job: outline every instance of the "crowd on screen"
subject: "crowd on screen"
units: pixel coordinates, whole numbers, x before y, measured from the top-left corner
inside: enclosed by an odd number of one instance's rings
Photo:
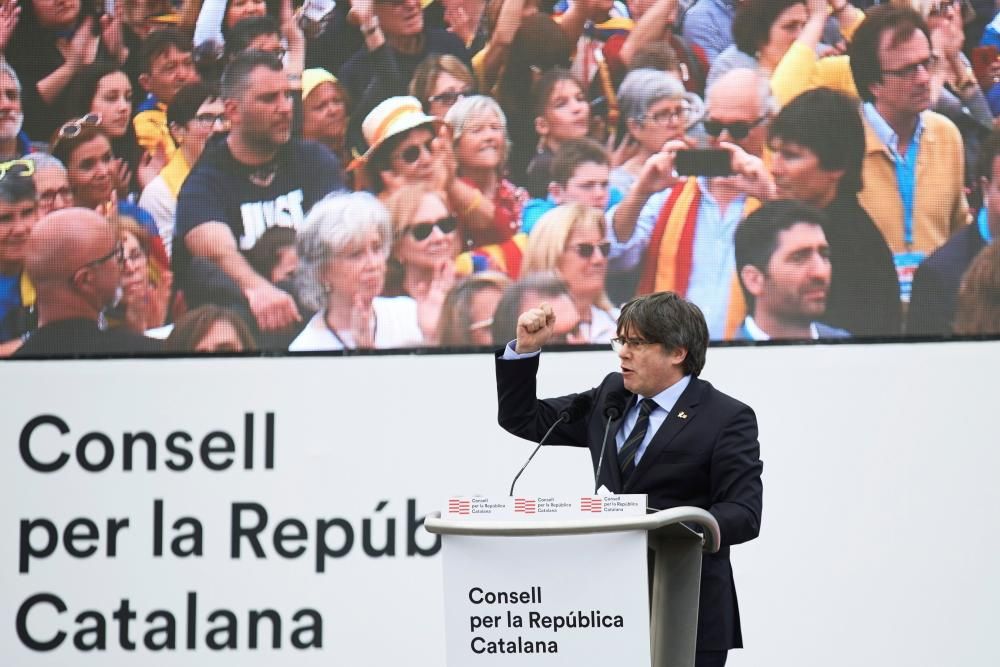
[[[346,0],[110,0],[0,0],[0,356],[268,350],[293,351],[489,346],[510,340],[518,313],[545,300],[554,306],[560,343],[605,344],[615,335],[618,307],[637,294],[671,289],[700,306],[714,341],[807,340],[1000,333],[1000,260],[992,243],[1000,218],[1000,21],[993,3],[980,0],[897,0],[873,5],[860,0]]]

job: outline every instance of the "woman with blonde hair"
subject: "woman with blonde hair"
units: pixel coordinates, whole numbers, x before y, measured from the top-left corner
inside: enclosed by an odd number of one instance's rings
[[[605,287],[610,247],[607,237],[607,224],[602,211],[579,204],[567,204],[548,211],[538,220],[528,238],[522,273],[553,272],[566,282],[580,318],[580,330],[590,343],[606,343],[615,336],[618,311],[609,300]]]

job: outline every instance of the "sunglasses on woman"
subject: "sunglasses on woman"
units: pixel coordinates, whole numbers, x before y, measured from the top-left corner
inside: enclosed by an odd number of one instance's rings
[[[9,173],[13,176],[18,176],[29,177],[33,175],[35,171],[34,161],[22,159],[17,159],[0,163],[0,180],[3,180]]]
[[[90,113],[78,119],[69,121],[60,127],[52,144],[52,151],[63,139],[72,139],[80,135],[85,127],[96,127],[101,125],[102,117],[100,113]]]
[[[610,242],[602,242],[597,244],[589,243],[579,243],[574,246],[574,249],[580,258],[585,259],[591,258],[597,249],[603,257],[607,258],[610,254],[611,244]]]
[[[412,145],[403,150],[399,155],[400,159],[405,163],[409,165],[415,164],[420,157],[422,150],[426,150],[430,155],[432,152],[432,147],[433,139],[431,139],[422,144]]]
[[[447,91],[428,97],[428,102],[432,103],[441,102],[450,105],[454,105],[458,100],[473,94],[472,89],[464,89],[466,90],[454,91]]]
[[[102,121],[102,116],[98,113],[89,113],[78,119],[72,120],[64,124],[59,130],[57,135],[58,139],[71,139],[79,135],[85,127],[99,126]]]
[[[448,234],[456,230],[458,225],[458,221],[454,216],[450,216],[428,223],[420,223],[409,226],[406,230],[418,242],[426,240],[431,234],[435,226],[444,234]]]
[[[728,130],[729,135],[736,140],[741,140],[746,138],[752,130],[761,124],[768,117],[765,115],[750,123],[741,121],[730,123],[725,123],[712,119],[707,119],[703,122],[703,126],[707,134],[713,137],[719,137],[724,130]]]

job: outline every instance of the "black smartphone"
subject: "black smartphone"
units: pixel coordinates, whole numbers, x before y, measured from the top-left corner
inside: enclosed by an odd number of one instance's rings
[[[731,165],[731,153],[723,149],[685,149],[676,151],[674,167],[679,175],[694,176],[704,176],[711,177],[732,175]]]

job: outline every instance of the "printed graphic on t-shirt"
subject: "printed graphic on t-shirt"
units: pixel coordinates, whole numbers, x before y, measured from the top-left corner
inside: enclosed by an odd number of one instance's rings
[[[301,228],[304,218],[303,203],[304,195],[302,189],[296,189],[273,200],[265,201],[247,202],[240,205],[241,216],[243,225],[243,233],[239,240],[241,250],[248,250],[253,247],[268,228],[278,226],[290,227],[297,230]]]

